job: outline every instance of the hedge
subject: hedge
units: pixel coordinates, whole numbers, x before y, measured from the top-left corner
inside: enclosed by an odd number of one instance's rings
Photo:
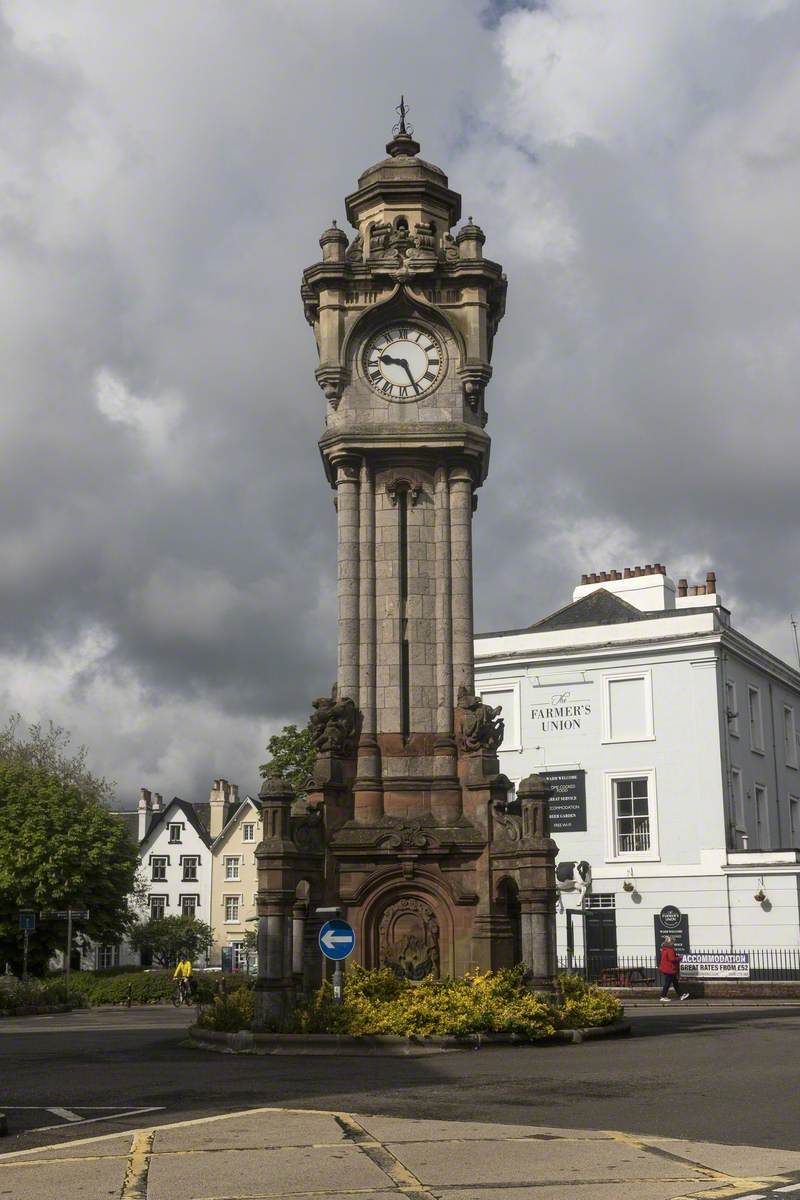
[[[79,998],[87,1006],[127,1003],[130,988],[131,1002],[135,1004],[159,1003],[171,1000],[176,984],[173,978],[173,970],[100,972],[73,972],[70,978],[70,996]],[[223,980],[227,991],[252,987],[252,982],[245,976],[223,976],[218,972],[196,972],[192,977],[195,982],[195,998],[200,1003],[209,1003],[217,993]]]
[[[551,1037],[557,1029],[586,1028],[614,1023],[623,1013],[618,1000],[576,976],[561,977],[562,1004],[555,1004],[525,987],[523,968],[482,973],[477,970],[460,979],[428,980],[416,984],[396,977],[390,969],[369,971],[354,965],[345,976],[343,1003],[334,1003],[331,985],[326,981],[309,1002],[297,1006],[284,1027],[283,1032],[332,1033],[355,1035],[395,1034],[403,1036],[466,1035],[476,1033],[506,1033],[530,1041]],[[200,1014],[198,1023],[201,1027],[230,1033],[248,1027],[253,1019],[252,996],[218,999]]]
[[[64,1003],[66,999],[65,988],[62,980],[30,981],[26,984],[16,980],[12,982],[4,982],[0,990],[0,1012],[10,1012],[18,1008],[43,1007]]]

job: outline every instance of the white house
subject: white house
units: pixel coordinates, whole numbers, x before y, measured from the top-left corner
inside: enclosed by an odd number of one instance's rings
[[[659,564],[583,577],[568,605],[524,629],[481,634],[475,640],[477,689],[488,704],[502,705],[506,732],[499,754],[501,769],[514,784],[530,773],[546,773],[552,786],[551,816],[559,863],[588,863],[592,883],[563,893],[558,926],[559,954],[590,952],[605,965],[616,965],[617,956],[651,956],[667,929],[693,950],[800,947],[800,770],[797,731],[800,720],[800,673],[734,629],[711,572],[703,585],[674,584]],[[561,868],[569,887],[571,869]]]

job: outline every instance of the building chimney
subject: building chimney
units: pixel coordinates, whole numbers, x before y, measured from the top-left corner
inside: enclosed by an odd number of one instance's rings
[[[227,822],[230,810],[231,785],[224,778],[214,779],[209,798],[210,807],[209,814],[209,834],[212,839],[217,838]]]
[[[149,790],[142,787],[140,790],[140,794],[138,806],[138,839],[140,843],[146,836],[149,823],[149,817],[151,809],[151,794]]]
[[[159,793],[154,793],[152,799],[152,812],[160,812],[163,807],[163,796]]]
[[[686,597],[688,593],[688,583],[687,579],[683,578],[678,581],[677,593],[678,597]]]

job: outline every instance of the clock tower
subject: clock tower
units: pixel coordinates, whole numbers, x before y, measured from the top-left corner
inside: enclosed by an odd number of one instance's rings
[[[422,159],[402,105],[386,157],[363,172],[345,204],[351,237],[334,223],[319,238],[323,257],[303,273],[301,299],[320,354],[315,376],[325,398],[324,430],[319,443],[325,474],[334,494],[338,539],[338,675],[332,695],[315,701],[311,724],[318,752],[312,791],[292,812],[293,843],[306,842],[282,883],[308,898],[306,967],[318,961],[312,947],[314,907],[336,905],[357,930],[356,958],[367,966],[387,965],[414,979],[527,961],[540,987],[550,983],[554,972],[554,845],[548,836],[546,785],[532,778],[509,806],[510,782],[500,774],[496,752],[504,734],[502,716],[474,695],[472,525],[479,490],[487,476],[490,448],[485,397],[495,336],[505,310],[507,280],[499,264],[483,256],[485,233],[470,218],[459,227],[461,200],[440,168]],[[261,916],[268,914],[266,873],[259,894]],[[267,872],[266,838],[258,853]]]

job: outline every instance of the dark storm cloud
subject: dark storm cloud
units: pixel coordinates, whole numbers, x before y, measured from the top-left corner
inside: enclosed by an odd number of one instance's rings
[[[306,714],[310,698],[329,687],[335,666],[335,515],[316,449],[325,403],[313,380],[315,350],[298,298],[299,271],[319,255],[317,240],[366,165],[382,156],[400,91],[409,91],[424,156],[444,166],[510,276],[509,311],[498,336],[489,405],[494,459],[476,519],[476,616],[481,628],[523,625],[566,600],[579,572],[659,559],[681,574],[714,565],[752,631],[789,654],[787,611],[797,597],[795,522],[798,228],[798,8],[776,2],[710,4],[698,12],[642,3],[607,8],[579,0],[549,6],[414,2],[397,12],[358,1],[217,7],[152,1],[131,6],[8,3],[0,38],[2,244],[7,281],[0,302],[6,350],[0,358],[3,481],[0,649],[6,707],[68,724],[127,798],[139,783],[192,796],[221,773],[252,789],[267,733]]]

